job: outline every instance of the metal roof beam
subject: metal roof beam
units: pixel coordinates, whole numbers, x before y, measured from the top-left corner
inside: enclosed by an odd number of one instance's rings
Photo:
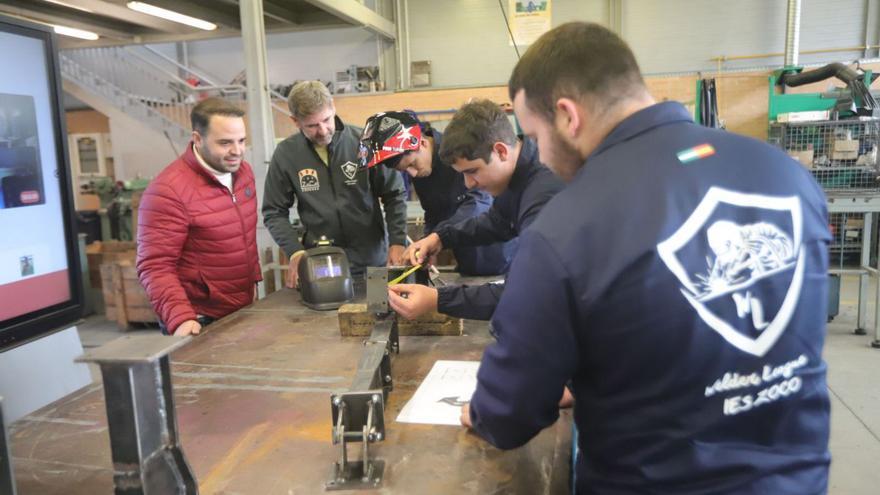
[[[85,16],[63,15],[57,15],[41,9],[33,9],[21,6],[22,2],[0,3],[0,12],[11,16],[46,24],[59,25],[94,32],[100,36],[123,41],[131,41],[136,39],[136,33],[127,32],[118,27],[106,22],[95,23]]]
[[[123,40],[100,39],[96,41],[62,40],[60,48],[65,49],[71,49],[91,47],[128,45],[135,44],[155,44],[170,43],[182,41],[195,41],[226,38],[240,38],[240,32],[232,29],[221,28],[214,31],[207,31],[182,35],[147,35],[137,36],[133,39]],[[286,33],[349,27],[350,25],[334,19],[334,21],[317,24],[287,25],[270,28],[266,28],[267,34]]]
[[[162,8],[214,23],[220,26],[232,28],[240,30],[240,21],[238,13],[238,7],[214,0],[206,3],[198,0],[190,0],[183,2],[176,0],[144,0],[145,2],[156,6]]]
[[[84,9],[96,15],[100,15],[109,17],[152,29],[170,33],[181,33],[186,32],[190,29],[182,25],[153,16],[141,13],[130,9],[123,5],[103,0],[63,0],[64,3]]]
[[[301,24],[302,22],[301,15],[282,5],[269,0],[263,0],[263,10],[265,16],[281,21],[293,24]]]
[[[305,0],[309,3],[342,19],[355,25],[363,27],[390,40],[396,40],[395,24],[391,21],[365,6],[355,0]]]

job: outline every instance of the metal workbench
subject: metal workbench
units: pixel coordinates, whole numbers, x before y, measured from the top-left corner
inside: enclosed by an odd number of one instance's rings
[[[331,444],[330,393],[345,389],[350,383],[363,347],[361,338],[340,338],[335,311],[317,312],[302,307],[293,292],[284,289],[209,326],[204,333],[171,356],[174,395],[181,443],[202,493],[281,495],[322,493],[339,450]],[[385,478],[380,489],[357,493],[443,494],[486,493],[567,494],[572,433],[570,411],[563,411],[560,420],[521,449],[500,451],[460,427],[396,423],[395,417],[438,359],[477,360],[491,339],[486,322],[467,322],[462,337],[400,337],[400,353],[393,361],[394,391],[390,394],[385,413],[387,432],[385,441],[372,448],[377,456],[386,460]],[[13,424],[9,430],[14,471],[19,494],[64,495],[110,494],[113,489],[111,456],[102,386],[95,383]]]

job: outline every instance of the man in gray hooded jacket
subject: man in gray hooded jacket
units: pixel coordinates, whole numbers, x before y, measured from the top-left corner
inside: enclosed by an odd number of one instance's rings
[[[279,143],[271,160],[266,180],[262,211],[265,223],[273,238],[291,259],[286,284],[290,287],[296,286],[298,264],[303,252],[323,236],[345,250],[355,276],[362,274],[367,266],[382,266],[401,257],[404,248],[406,221],[405,189],[399,173],[381,166],[366,170],[359,169],[357,159],[361,129],[344,124],[337,116],[331,95],[325,86],[316,80],[297,83],[291,90],[287,101],[294,121],[301,131]],[[295,205],[305,230],[301,241],[289,220],[290,209]],[[382,206],[386,212],[383,223]]]

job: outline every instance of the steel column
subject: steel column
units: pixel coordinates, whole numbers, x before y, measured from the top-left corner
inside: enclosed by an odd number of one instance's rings
[[[264,197],[264,185],[269,163],[274,150],[275,135],[267,68],[266,41],[262,0],[240,0],[239,5],[241,24],[241,33],[244,49],[244,57],[246,65],[246,77],[249,132],[249,140],[251,144],[251,162],[253,166],[256,185],[256,193],[258,198]],[[257,236],[259,253],[264,252],[264,248],[275,244],[265,244],[269,238],[265,231],[265,227],[261,220],[257,228],[261,231]],[[261,283],[257,285],[259,298],[265,297],[265,284]]]
[[[866,297],[869,284],[868,273],[860,273],[859,279],[857,325],[853,332],[857,335],[865,335],[867,326],[866,318],[867,314],[867,301]],[[869,267],[870,263],[870,254],[872,222],[875,213],[866,212],[863,218],[862,243],[860,265],[862,267]]]
[[[76,362],[91,362],[99,365],[102,373],[114,471],[115,495],[198,495],[198,485],[179,443],[176,413],[174,409],[169,358],[170,352],[188,343],[192,337],[167,337],[156,334],[121,337],[78,358]]]
[[[801,11],[801,0],[788,0],[787,16],[786,35],[785,41],[784,62],[785,67],[795,66],[798,64],[799,50],[800,25]]]

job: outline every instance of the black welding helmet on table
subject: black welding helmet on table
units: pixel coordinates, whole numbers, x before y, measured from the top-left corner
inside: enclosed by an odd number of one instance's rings
[[[336,309],[353,298],[353,288],[349,262],[344,250],[338,247],[332,246],[332,242],[322,236],[315,247],[306,250],[299,263],[298,270],[299,284],[302,300],[307,307],[317,310],[327,310]]]

